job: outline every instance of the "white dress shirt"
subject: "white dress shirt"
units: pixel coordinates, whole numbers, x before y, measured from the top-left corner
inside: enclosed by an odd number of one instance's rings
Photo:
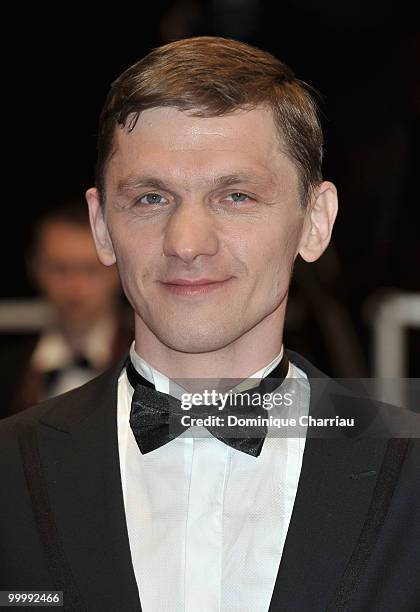
[[[298,486],[306,437],[280,437],[269,428],[260,455],[255,457],[233,448],[212,436],[204,428],[192,428],[163,446],[142,456],[130,427],[129,418],[133,391],[124,369],[118,380],[118,440],[123,492],[131,555],[143,612],[268,612]],[[305,373],[291,363],[284,384],[293,384],[294,402],[288,410],[288,417],[307,414],[309,405],[309,385]],[[133,342],[129,353],[135,368],[161,392],[169,393],[169,379],[145,362],[135,351]],[[264,378],[275,368],[283,354],[283,347],[278,356],[249,378]],[[206,433],[206,437],[192,437],[193,429],[201,436]]]

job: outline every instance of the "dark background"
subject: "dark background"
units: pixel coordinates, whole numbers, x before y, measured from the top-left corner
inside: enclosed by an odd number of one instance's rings
[[[32,222],[58,199],[82,194],[93,183],[97,119],[111,81],[152,47],[172,39],[203,34],[214,34],[242,39],[274,53],[323,95],[322,118],[326,139],[324,176],[339,187],[340,207],[332,245],[323,264],[315,268],[328,293],[345,306],[369,370],[372,362],[370,325],[377,297],[391,290],[420,291],[419,188],[420,45],[417,21],[404,3],[374,0],[369,2],[325,0],[315,2],[296,0],[275,3],[240,0],[201,2],[186,0],[179,2],[153,1],[146,6],[103,5],[94,16],[65,4],[56,9],[40,7],[11,11],[3,28],[10,41],[3,55],[3,126],[4,182],[1,298],[32,296],[34,292],[25,273],[23,254]],[[332,363],[325,355],[323,340],[308,316],[305,325],[297,323],[291,333],[293,344],[328,370]],[[418,334],[410,334],[411,376],[418,375]]]

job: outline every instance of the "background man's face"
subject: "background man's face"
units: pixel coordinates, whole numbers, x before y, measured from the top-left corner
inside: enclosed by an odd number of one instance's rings
[[[136,327],[146,326],[164,344],[176,350],[191,353],[208,352],[226,347],[253,328],[275,318],[282,322],[293,262],[297,252],[304,216],[299,204],[297,170],[282,151],[271,111],[264,108],[213,118],[197,118],[172,108],[157,108],[142,113],[133,131],[117,130],[115,137],[117,146],[107,168],[105,214],[110,240],[111,258],[101,259],[109,265],[115,255],[124,290],[136,313]],[[182,293],[167,284],[178,279],[204,279],[223,282],[209,291]]]
[[[38,286],[57,314],[62,324],[77,331],[86,331],[98,318],[108,312],[116,297],[120,285],[115,269],[105,268],[98,259],[89,227],[58,221],[50,221],[41,230],[34,259],[30,264]]]

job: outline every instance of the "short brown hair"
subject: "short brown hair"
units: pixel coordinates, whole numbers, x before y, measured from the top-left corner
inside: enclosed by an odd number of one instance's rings
[[[96,183],[103,205],[105,201],[105,173],[107,164],[113,152],[114,131],[116,127],[133,129],[142,111],[157,107],[174,107],[182,111],[191,111],[192,115],[205,117],[222,116],[239,109],[251,109],[266,103],[273,111],[280,137],[285,142],[286,152],[296,164],[299,174],[302,205],[305,206],[312,189],[322,181],[321,167],[323,152],[323,137],[314,90],[304,82],[296,78],[289,67],[269,53],[239,41],[218,37],[202,36],[175,41],[155,49],[125,71],[113,82],[100,116],[97,150]]]

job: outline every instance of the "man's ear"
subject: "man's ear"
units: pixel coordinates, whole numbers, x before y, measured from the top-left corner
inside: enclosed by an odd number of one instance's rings
[[[337,213],[338,205],[337,190],[333,183],[325,181],[316,188],[308,205],[308,209],[305,214],[305,219],[299,245],[298,252],[305,261],[310,262],[316,261],[320,257],[327,247],[330,241],[332,230]]]
[[[104,214],[104,210],[100,203],[99,191],[95,188],[91,188],[86,191],[85,195],[88,205],[91,228],[99,260],[106,266],[112,266],[116,261],[116,257]]]

